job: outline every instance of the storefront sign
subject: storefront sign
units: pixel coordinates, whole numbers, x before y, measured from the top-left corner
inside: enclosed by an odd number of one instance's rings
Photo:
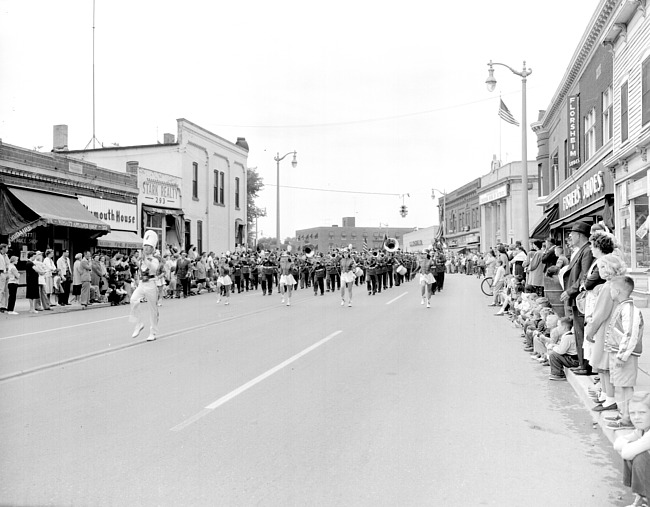
[[[475,244],[480,242],[480,235],[478,234],[471,234],[467,236],[466,244]]]
[[[479,195],[479,205],[483,205],[492,201],[494,201],[508,196],[508,186],[509,185],[505,184],[501,186],[494,189],[490,191]]]
[[[582,183],[577,185],[574,189],[564,196],[562,201],[563,207],[565,211],[579,205],[584,201],[596,195],[604,192],[605,188],[604,175],[604,171],[598,171],[597,173],[586,178]]]
[[[110,225],[111,229],[138,232],[137,219],[137,204],[125,203],[83,196],[78,196],[79,201],[97,218]]]
[[[25,236],[32,230],[42,225],[46,225],[45,221],[39,219],[31,224],[26,225],[17,231],[9,235],[8,240],[10,244],[18,238]]]
[[[409,245],[410,247],[419,246],[423,244],[422,241],[423,240],[417,240],[409,242]]]
[[[580,158],[580,132],[579,123],[580,119],[579,112],[579,95],[570,95],[567,100],[568,143],[568,167],[573,171],[580,167],[581,163]]]
[[[181,201],[181,189],[182,179],[177,177],[146,169],[138,168],[138,183],[140,190],[140,202],[146,205],[152,205],[173,208],[182,208]]]

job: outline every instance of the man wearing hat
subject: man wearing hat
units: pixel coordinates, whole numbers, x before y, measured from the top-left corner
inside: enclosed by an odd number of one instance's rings
[[[590,247],[589,239],[591,226],[585,222],[576,222],[572,227],[569,236],[574,250],[568,268],[564,274],[564,291],[559,299],[572,309],[573,325],[579,364],[573,371],[576,375],[591,375],[591,367],[584,357],[583,345],[584,337],[584,315],[580,313],[576,305],[576,297],[584,288],[584,283],[589,269],[594,260]]]
[[[158,236],[153,230],[146,230],[143,240],[143,254],[139,259],[140,280],[138,286],[133,292],[130,299],[131,308],[130,317],[130,321],[135,323],[135,328],[131,338],[136,338],[145,327],[142,319],[137,316],[138,307],[142,304],[141,300],[145,298],[150,311],[150,333],[146,341],[154,341],[158,332],[158,326],[159,312],[157,304],[157,295],[156,276],[159,265],[159,260],[153,255],[158,241]]]

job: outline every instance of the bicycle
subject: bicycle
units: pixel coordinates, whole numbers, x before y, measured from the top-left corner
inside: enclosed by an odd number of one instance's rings
[[[485,277],[482,281],[480,287],[482,292],[487,296],[493,296],[493,278],[491,277]]]

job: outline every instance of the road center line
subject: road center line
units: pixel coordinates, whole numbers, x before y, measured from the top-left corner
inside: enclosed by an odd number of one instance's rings
[[[409,293],[407,292],[405,292],[400,295],[387,302],[386,305],[388,305],[396,301],[407,294]]]
[[[243,385],[208,405],[201,411],[183,422],[173,427],[170,431],[180,431],[229,401],[290,364],[342,333],[340,330],[331,334],[307,348]]]
[[[27,333],[9,336],[4,337],[0,337],[0,341],[7,340],[7,339],[23,337],[28,336],[45,333],[49,333],[57,331],[65,330],[94,324],[127,318],[129,314],[118,317],[110,318],[109,319],[97,320],[84,323],[77,324],[56,328],[50,328],[31,332]]]

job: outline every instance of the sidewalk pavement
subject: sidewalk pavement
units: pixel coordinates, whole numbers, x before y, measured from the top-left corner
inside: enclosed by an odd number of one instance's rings
[[[595,412],[591,410],[595,405],[588,393],[588,388],[593,385],[594,376],[576,376],[570,370],[566,369],[567,379],[589,411],[595,423],[599,424],[607,438],[613,443],[616,438],[626,433],[626,430],[621,430],[615,431],[607,427],[608,421],[603,418],[606,416],[611,416],[616,411]],[[639,359],[638,367],[639,367],[635,391],[650,391],[650,313],[650,308],[640,308],[644,321],[649,323],[649,324],[644,326],[643,345],[643,353]]]
[[[64,306],[55,305],[57,306],[51,306],[51,311],[39,311],[37,315],[46,315],[52,313],[65,313],[84,310],[84,307],[76,303]],[[20,315],[8,315],[8,317],[15,318],[20,318],[34,315],[29,313],[29,300],[22,298],[17,300],[14,309]],[[94,303],[86,307],[86,310],[94,308],[101,308],[110,306],[110,303]]]

